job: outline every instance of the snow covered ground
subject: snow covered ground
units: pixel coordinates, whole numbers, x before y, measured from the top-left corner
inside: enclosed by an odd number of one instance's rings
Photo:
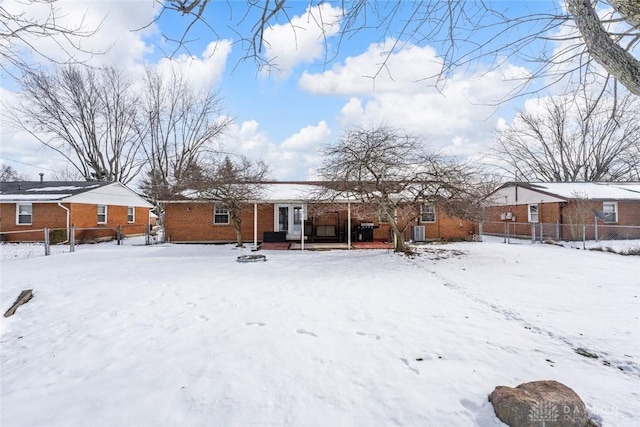
[[[486,397],[498,385],[514,386],[526,381],[554,379],[574,388],[603,426],[635,426],[640,418],[640,257],[571,249],[549,245],[507,245],[500,243],[462,243],[421,247],[422,254],[411,259],[388,251],[265,252],[268,262],[238,263],[235,257],[250,253],[227,246],[182,245],[138,246],[110,243],[83,247],[72,253],[2,263],[0,305],[6,311],[22,289],[34,289],[34,298],[9,318],[0,318],[0,424],[4,426],[388,426],[500,426]],[[595,360],[574,353],[580,347],[600,356]]]

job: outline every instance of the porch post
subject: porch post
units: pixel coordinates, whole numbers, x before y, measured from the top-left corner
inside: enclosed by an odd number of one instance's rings
[[[301,251],[304,251],[305,237],[305,221],[306,207],[307,209],[306,203],[303,203],[300,215],[301,215]]]
[[[394,248],[396,248],[398,244],[397,236],[395,232],[393,234],[393,238]],[[397,208],[394,208],[394,222],[395,220],[397,225]]]
[[[348,249],[351,249],[351,207],[349,199],[348,201],[348,214],[347,227],[348,229],[346,230],[347,236]]]
[[[257,207],[257,203],[254,203],[254,220],[253,229],[254,245],[254,249],[257,249],[258,246],[257,241],[258,237],[257,230],[257,215],[258,211]]]

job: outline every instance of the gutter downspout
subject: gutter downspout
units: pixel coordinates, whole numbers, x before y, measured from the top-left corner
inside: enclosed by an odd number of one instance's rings
[[[58,202],[58,206],[62,208],[66,211],[66,225],[67,239],[60,243],[68,243],[70,239],[70,209],[61,204],[61,202]]]

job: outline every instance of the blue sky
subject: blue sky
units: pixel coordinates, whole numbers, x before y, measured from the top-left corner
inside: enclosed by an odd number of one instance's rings
[[[342,41],[338,50],[337,23],[327,28],[329,52],[335,59],[327,65],[324,60],[324,42],[313,19],[321,14],[328,23],[339,10],[332,3],[309,9],[307,1],[289,1],[287,12],[298,25],[295,38],[289,25],[274,25],[264,34],[273,48],[265,50],[265,56],[280,64],[281,72],[262,73],[252,60],[240,60],[246,53],[238,42],[236,31],[245,33],[253,23],[250,16],[240,23],[245,1],[212,2],[205,17],[216,33],[199,24],[189,35],[194,40],[172,57],[189,71],[194,86],[200,87],[210,80],[221,95],[224,111],[235,120],[224,142],[226,150],[264,161],[271,166],[273,179],[300,180],[314,178],[314,169],[322,161],[317,150],[324,144],[333,143],[351,126],[384,123],[424,137],[432,150],[440,150],[447,154],[478,159],[485,158],[496,126],[512,119],[516,108],[526,106],[527,98],[519,98],[498,108],[487,105],[506,95],[514,84],[509,78],[526,74],[529,65],[507,57],[497,70],[488,73],[481,62],[476,70],[455,72],[440,92],[434,89],[431,80],[423,78],[436,70],[441,59],[438,45],[427,40],[402,38],[397,40],[404,49],[392,51],[398,27],[392,28],[390,32],[364,31]],[[83,16],[87,25],[103,23],[96,37],[83,41],[86,47],[106,53],[88,58],[90,65],[108,63],[130,71],[133,76],[146,64],[161,66],[168,61],[162,57],[176,46],[163,40],[162,34],[180,34],[188,21],[176,14],[165,14],[154,24],[143,30],[131,31],[148,24],[160,9],[149,0],[113,0],[73,1],[59,0],[58,6],[68,20],[76,23]],[[61,156],[44,148],[25,132],[18,132],[3,124],[0,162],[7,164],[35,179],[40,171],[49,176],[66,166]],[[502,1],[494,3],[511,13],[520,14],[527,10],[547,10],[559,7],[555,1]],[[17,87],[11,79],[3,75],[1,93],[5,105],[10,104]],[[389,54],[388,73],[382,73],[375,81],[369,77],[378,71],[381,60]],[[56,55],[55,45],[44,40],[39,46]],[[478,36],[495,36],[489,29]],[[506,36],[498,34],[497,43],[503,43]],[[409,10],[403,8],[400,18]],[[16,2],[5,0],[4,5]]]

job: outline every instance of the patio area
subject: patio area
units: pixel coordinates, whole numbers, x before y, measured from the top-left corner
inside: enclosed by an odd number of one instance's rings
[[[315,251],[328,250],[348,250],[350,248],[348,243],[335,242],[316,242],[312,243],[304,243],[304,250],[311,250]],[[265,242],[259,245],[259,250],[302,250],[302,244],[298,242]],[[392,243],[375,241],[371,242],[351,242],[351,249],[393,249],[394,247]]]

